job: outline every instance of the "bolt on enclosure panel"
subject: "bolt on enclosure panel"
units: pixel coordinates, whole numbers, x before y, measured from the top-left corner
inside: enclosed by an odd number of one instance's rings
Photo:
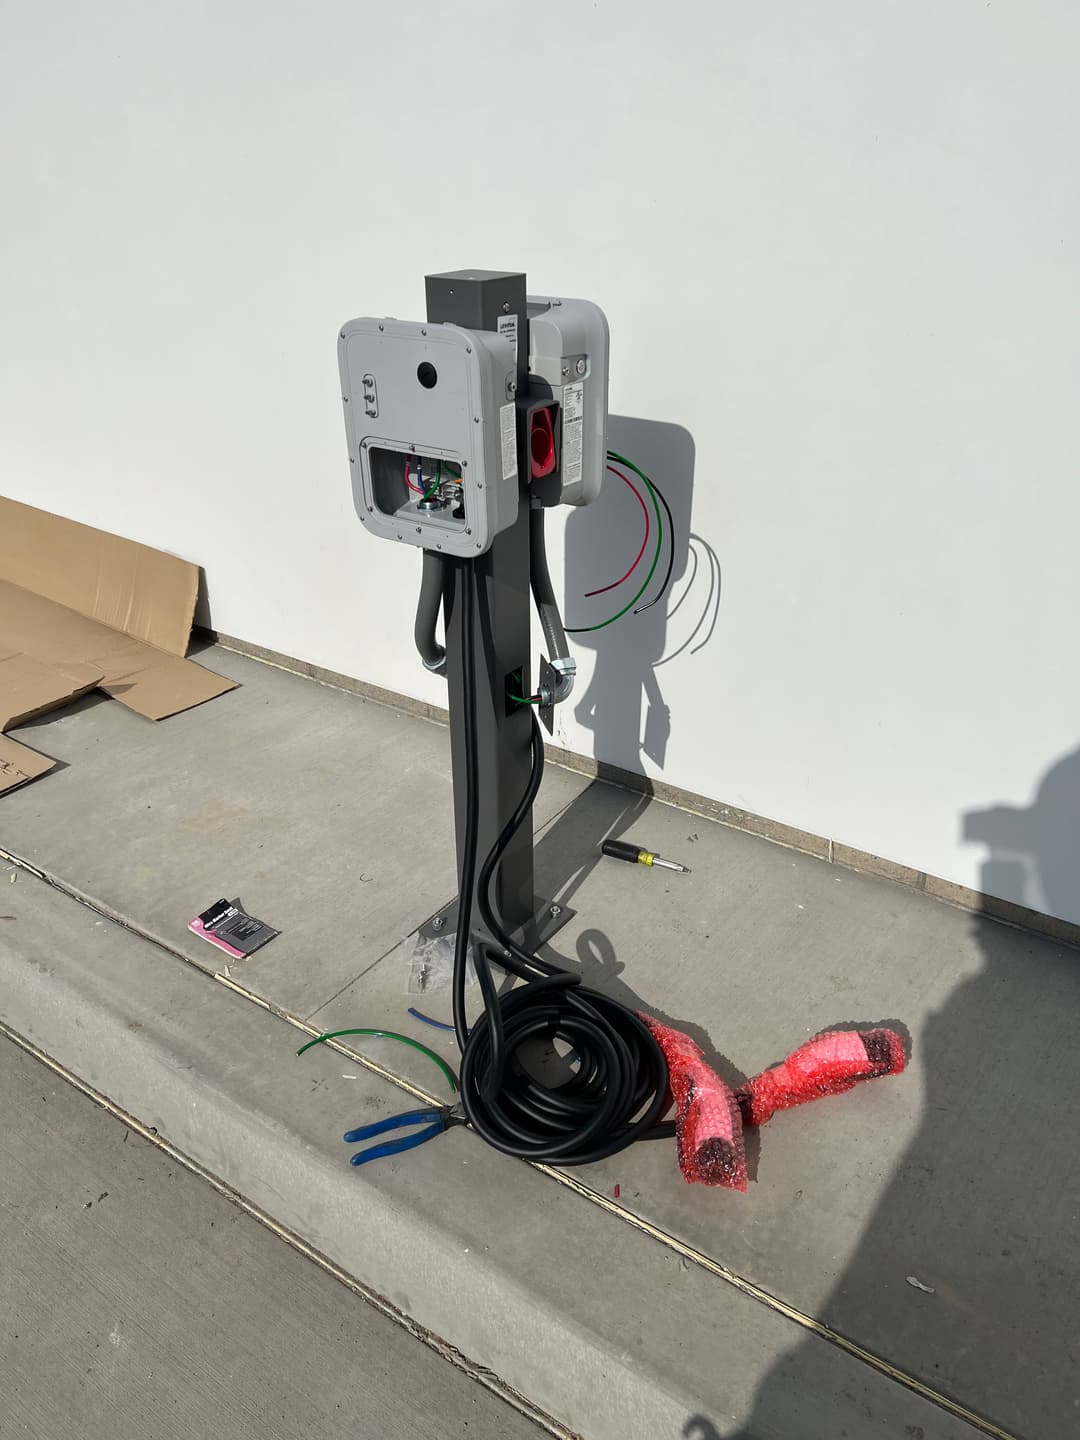
[[[415,323],[365,317],[348,322],[339,333],[338,355],[355,509],[370,531],[385,538],[462,557],[474,556],[488,549],[495,535],[513,523],[519,504],[514,357],[510,341],[496,333],[472,332],[453,325]],[[405,479],[409,461],[420,460],[425,478],[447,464],[448,473],[460,472],[460,488],[454,484],[455,502],[432,506]]]
[[[587,300],[529,297],[528,302],[529,328],[529,372],[528,393],[530,401],[549,399],[559,405],[559,465],[550,475],[531,481],[531,493],[545,505],[589,503],[597,497],[603,480],[607,445],[609,332],[606,317],[598,306]]]

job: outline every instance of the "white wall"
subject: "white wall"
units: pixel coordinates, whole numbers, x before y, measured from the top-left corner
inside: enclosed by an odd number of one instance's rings
[[[1048,765],[1077,746],[1080,717],[1075,625],[1080,606],[1077,366],[1080,329],[1076,164],[1080,11],[1066,0],[747,4],[598,0],[300,3],[1,3],[0,490],[201,561],[219,629],[419,697],[440,699],[411,649],[416,555],[369,539],[351,515],[334,353],[338,323],[361,312],[422,317],[424,272],[473,265],[526,269],[536,290],[594,297],[611,318],[613,411],[685,428],[696,450],[692,526],[719,554],[723,595],[712,641],[656,671],[672,719],[664,779],[959,882],[989,887],[1080,922],[1076,805],[1062,799],[998,825],[999,860],[961,837],[964,813],[1001,802],[1025,807]],[[699,606],[694,595],[668,625],[667,654],[678,649]],[[563,741],[589,751],[594,732],[568,716]],[[1031,853],[1054,882],[1038,889]]]

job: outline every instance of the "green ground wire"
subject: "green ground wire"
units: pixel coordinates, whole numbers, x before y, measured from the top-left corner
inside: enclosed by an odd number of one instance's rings
[[[526,698],[511,694],[507,697],[511,701],[522,705],[537,704],[541,703],[541,697],[535,696]]]
[[[630,460],[616,452],[608,451],[607,458],[630,468],[647,486],[654,508],[657,526],[657,545],[650,568],[641,587],[628,604],[608,619],[593,625],[582,627],[566,627],[566,633],[570,634],[594,632],[607,627],[623,616],[634,606],[644,593],[650,583],[662,553],[663,525],[657,495],[647,475]]]
[[[354,1028],[325,1033],[307,1042],[296,1052],[298,1057],[314,1046],[329,1040],[351,1035],[358,1035],[391,1039],[410,1046],[424,1054],[440,1068],[448,1082],[452,1091],[458,1091],[457,1082],[453,1072],[443,1059],[430,1048],[408,1036],[380,1029],[362,1028]]]
[[[422,501],[425,502],[431,499],[441,485],[442,475],[442,463],[440,459],[437,463],[436,477],[427,491],[422,497]]]

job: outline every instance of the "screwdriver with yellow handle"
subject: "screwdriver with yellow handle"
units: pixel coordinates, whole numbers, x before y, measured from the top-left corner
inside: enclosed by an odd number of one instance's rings
[[[664,868],[685,874],[692,873],[688,867],[626,842],[608,839],[602,842],[601,850],[604,855],[631,863],[641,864],[650,867]]]

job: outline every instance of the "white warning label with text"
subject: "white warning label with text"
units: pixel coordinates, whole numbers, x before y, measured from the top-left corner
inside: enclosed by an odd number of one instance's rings
[[[516,314],[500,315],[497,321],[497,332],[510,340],[512,347],[515,364],[518,356],[518,318]]]
[[[583,423],[583,382],[563,386],[562,433],[562,478],[564,486],[580,482],[582,475]]]
[[[503,480],[509,479],[517,474],[516,405],[512,401],[500,407],[500,436]]]

